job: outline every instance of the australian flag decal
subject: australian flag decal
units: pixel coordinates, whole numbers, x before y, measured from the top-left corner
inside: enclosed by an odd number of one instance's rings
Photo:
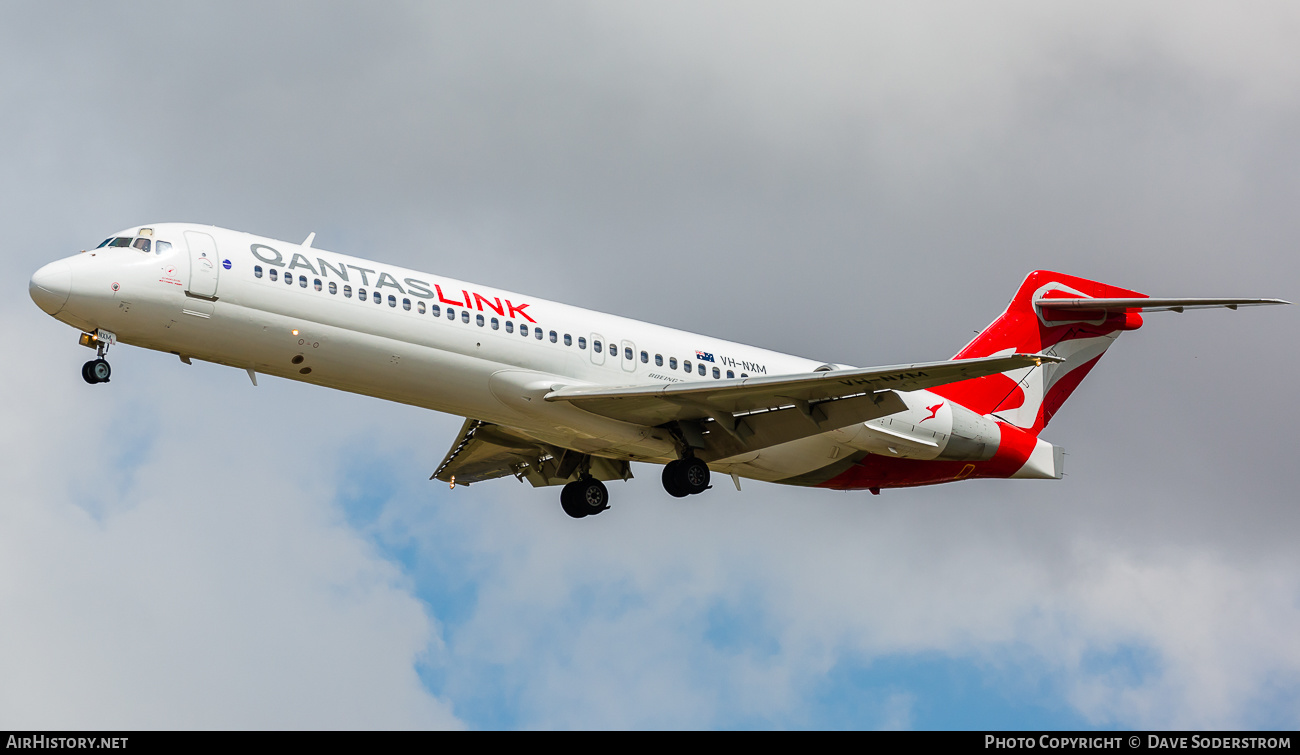
[[[714,362],[714,356],[710,353],[696,350],[697,361],[701,361]]]

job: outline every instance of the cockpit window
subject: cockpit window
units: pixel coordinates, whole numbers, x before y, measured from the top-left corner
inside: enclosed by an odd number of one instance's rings
[[[96,249],[105,247],[114,239],[110,237],[106,239],[97,246]]]
[[[133,239],[129,237],[118,237],[113,239],[109,245],[111,247],[129,247],[131,244]]]
[[[151,240],[147,238],[137,238],[132,245],[135,248],[147,253],[151,252]]]
[[[172,243],[164,240],[158,240],[155,244],[155,252],[158,256],[171,251]]]

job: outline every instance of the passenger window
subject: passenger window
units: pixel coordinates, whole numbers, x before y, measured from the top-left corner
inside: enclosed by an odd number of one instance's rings
[[[332,295],[337,295],[338,291],[338,287],[335,282],[331,281],[328,286],[329,292]]]
[[[632,350],[630,347],[624,347],[624,359],[629,360],[634,359]]]
[[[674,357],[669,357],[669,366],[671,370],[676,370],[678,367],[678,360]]]
[[[648,363],[649,359],[648,354],[645,350],[640,353],[641,363]]]
[[[271,268],[268,273],[270,281],[277,281],[278,272],[275,268]]]
[[[307,288],[308,283],[306,277],[300,274],[299,279],[299,284],[301,288]]]
[[[441,309],[440,305],[435,304],[430,307],[430,314],[434,317],[441,317]]]
[[[461,310],[461,319],[463,323],[468,324],[470,321],[470,315],[468,310]]]
[[[741,378],[747,378],[749,377],[747,373],[743,373],[742,371],[741,376]]]
[[[578,347],[581,351],[586,349],[586,341],[585,337],[578,337]]]
[[[287,285],[292,285],[294,277],[292,273],[286,272],[283,277],[283,279]]]
[[[352,298],[352,287],[349,285],[344,285],[343,290],[343,296],[346,298]]]
[[[151,240],[147,238],[137,238],[132,245],[133,247],[146,253],[151,252]]]
[[[593,340],[593,349],[597,352],[601,352],[603,349],[602,341],[598,340]]]
[[[314,279],[313,284],[315,291],[322,291],[323,285],[320,279]]]
[[[454,309],[448,306],[447,311],[447,319],[454,321],[456,318],[456,314]]]
[[[655,354],[655,362],[656,366],[663,366],[664,362],[663,358],[661,354]]]
[[[690,373],[692,370],[692,365],[690,360],[683,360],[683,368],[685,372]]]
[[[498,318],[491,318],[491,326],[493,330],[499,330],[500,324]]]
[[[367,301],[367,291],[363,288],[358,288],[358,299],[361,301]]]
[[[728,379],[733,379],[734,377],[734,372],[731,370],[727,370],[726,374]]]
[[[714,379],[720,379],[720,369],[715,366],[712,369],[712,375]]]
[[[263,277],[263,270],[261,266],[254,266],[254,274],[255,278],[259,278],[259,279]]]
[[[697,363],[697,371],[700,376],[705,376],[706,372],[706,366],[702,363]]]
[[[558,343],[558,336],[556,331],[552,330],[549,333],[549,339],[551,343]]]
[[[564,344],[567,346],[572,346],[572,339],[571,335],[566,333],[563,337]]]
[[[505,323],[505,329],[507,333],[514,333],[514,324],[513,320],[507,320]]]
[[[410,311],[412,307],[411,302],[409,298],[403,298],[402,303],[403,309],[406,311]]]
[[[158,240],[155,244],[155,255],[161,255],[171,251],[172,245],[170,241]]]
[[[476,315],[476,322],[477,326],[482,327],[485,325],[485,319],[484,315],[480,313]]]
[[[526,337],[529,335],[529,329],[527,325],[521,323],[519,327],[519,331],[521,336]]]
[[[426,313],[426,303],[420,300],[417,304],[417,312],[422,315]]]
[[[396,308],[397,302],[395,295],[390,294],[388,297],[388,303],[391,308]]]
[[[611,355],[616,356],[618,352],[617,345],[611,342],[608,346],[608,353]]]
[[[539,327],[534,327],[534,333],[536,340],[542,340],[544,336],[543,330]]]

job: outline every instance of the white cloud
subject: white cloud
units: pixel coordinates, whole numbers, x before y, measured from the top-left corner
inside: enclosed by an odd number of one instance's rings
[[[313,446],[300,437],[202,407],[191,398],[216,389],[210,373],[168,374],[158,360],[130,359],[119,345],[119,376],[106,386],[86,387],[66,363],[69,351],[14,333],[8,345],[25,366],[0,378],[5,395],[26,398],[0,408],[6,479],[0,524],[0,726],[21,729],[104,728],[419,728],[460,726],[448,704],[431,696],[417,677],[416,662],[441,663],[439,629],[397,569],[341,522],[315,466],[276,451],[290,441],[307,453]],[[118,470],[124,443],[145,443],[139,459]],[[27,320],[8,311],[6,321]],[[156,427],[132,428],[137,420]]]
[[[1160,294],[1285,296],[1296,269],[1295,102],[1294,5],[1024,4],[925,7],[818,4],[791,15],[780,6],[518,6],[519,14],[412,5],[410,18],[342,8],[310,19],[269,6],[257,22],[207,9],[198,25],[179,7],[98,10],[71,25],[37,16],[39,6],[6,5],[3,88],[0,134],[12,145],[0,183],[12,223],[0,269],[11,282],[0,434],[7,475],[0,515],[0,726],[453,726],[464,705],[505,726],[705,726],[818,721],[817,691],[839,670],[883,659],[940,658],[1043,685],[1099,726],[1287,726],[1299,720],[1292,464],[1292,312],[1262,311],[1157,317],[1114,349],[1047,432],[1072,451],[1062,483],[980,483],[869,496],[722,483],[703,500],[667,501],[650,470],[615,491],[615,509],[593,520],[568,521],[548,492],[499,481],[452,493],[424,483],[458,423],[410,409],[267,379],[254,391],[241,373],[119,347],[110,386],[80,385],[74,333],[42,316],[19,289],[34,268],[110,230],[148,219],[194,219],[296,238],[321,229],[320,244],[831,359],[879,364],[944,356],[993,316],[1026,269],[1057,266]],[[349,453],[359,445],[390,457],[410,483],[358,532],[335,504],[357,485]],[[891,689],[861,696],[862,726],[925,726],[927,689]],[[153,57],[120,43],[146,16],[155,32]],[[456,607],[420,604],[440,578],[461,590]],[[426,658],[446,684],[430,695],[415,674]],[[404,574],[376,549],[413,554]],[[119,108],[138,99],[156,118],[130,118]]]

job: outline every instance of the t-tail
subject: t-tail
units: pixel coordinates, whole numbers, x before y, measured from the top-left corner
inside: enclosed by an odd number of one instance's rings
[[[1026,278],[1004,312],[953,358],[963,359],[1015,353],[1045,353],[1064,360],[936,387],[931,391],[984,415],[989,415],[1035,434],[1044,428],[1121,333],[1142,327],[1142,311],[1183,311],[1187,309],[1246,306],[1289,303],[1275,299],[1156,299],[1138,292],[1064,274],[1047,271],[1034,271]]]

